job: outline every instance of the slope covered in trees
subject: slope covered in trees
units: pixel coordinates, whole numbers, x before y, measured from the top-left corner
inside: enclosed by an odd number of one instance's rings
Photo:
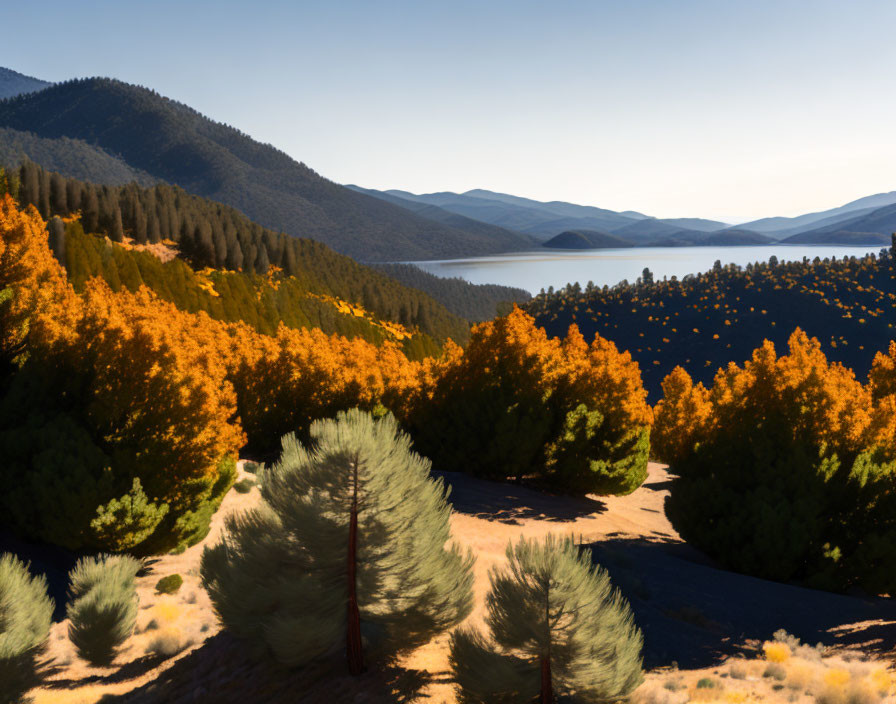
[[[108,185],[122,185],[133,182],[149,187],[160,180],[130,166],[119,158],[81,140],[64,137],[55,139],[44,138],[30,132],[0,127],[0,167],[15,171],[25,161],[33,161],[52,171],[85,181]]]
[[[0,99],[12,97],[20,94],[34,92],[42,90],[51,85],[49,82],[26,75],[4,67],[0,67]]]
[[[0,190],[9,189],[24,204],[34,204],[43,217],[79,215],[84,231],[103,234],[115,243],[158,244],[166,241],[177,247],[191,267],[180,260],[163,264],[154,257],[85,237],[78,227],[70,226],[58,242],[74,285],[79,286],[91,276],[103,276],[115,290],[122,285],[134,292],[142,283],[187,311],[204,310],[216,319],[228,321],[245,320],[262,332],[273,332],[281,321],[292,327],[321,327],[325,332],[364,336],[374,342],[384,339],[382,327],[371,326],[362,314],[366,311],[378,320],[396,322],[412,334],[418,330],[431,339],[465,341],[469,334],[467,322],[449,312],[433,298],[330,250],[324,244],[263,229],[234,209],[190,194],[162,183],[151,188],[98,186],[63,177],[27,162],[7,179],[0,170]],[[417,355],[435,351],[433,341],[418,337],[405,343]],[[335,302],[354,303],[351,309]],[[217,272],[196,273],[209,267]]]
[[[405,285],[426,292],[444,305],[454,314],[474,322],[481,322],[509,312],[513,303],[522,304],[531,299],[531,293],[522,289],[493,284],[472,284],[459,277],[446,278],[437,276],[411,264],[395,263],[372,264],[372,267]]]
[[[821,340],[826,355],[865,376],[875,353],[885,348],[896,335],[896,260],[888,249],[879,256],[780,263],[773,256],[770,261],[741,267],[716,265],[712,271],[680,280],[654,281],[649,271],[636,283],[601,288],[572,284],[558,291],[541,292],[526,308],[551,335],[561,336],[575,322],[588,340],[597,333],[629,351],[640,365],[648,390],[657,399],[662,379],[676,366],[683,366],[698,382],[709,383],[718,368],[747,358],[766,339],[782,346],[797,326]]]
[[[120,156],[132,167],[193,193],[231,205],[266,227],[323,242],[340,252],[364,260],[423,259],[493,253],[528,247],[528,238],[494,228],[490,236],[435,222],[402,208],[333,183],[269,145],[260,144],[234,128],[210,120],[189,107],[163,97],[150,90],[109,79],[95,78],[58,83],[40,92],[0,102],[0,126],[31,132],[48,139],[76,138]]]

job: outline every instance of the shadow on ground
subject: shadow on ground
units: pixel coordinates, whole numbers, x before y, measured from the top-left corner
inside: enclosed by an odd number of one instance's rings
[[[592,498],[567,496],[559,497],[541,492],[522,485],[487,481],[471,481],[469,477],[456,472],[433,472],[434,475],[442,477],[451,489],[449,500],[455,511],[478,518],[513,525],[524,519],[534,519],[559,522],[571,522],[583,517],[604,513],[607,509],[605,503]]]
[[[182,658],[152,681],[123,695],[106,695],[100,700],[101,704],[182,704],[198,702],[210,704],[291,704],[295,702],[333,704],[344,702],[362,704],[400,704],[421,700],[420,690],[440,677],[427,672],[390,667],[355,678],[345,673],[344,662],[316,665],[294,669],[286,669],[269,661],[255,662],[248,658],[244,646],[225,632],[206,640],[201,646]]]
[[[886,656],[896,652],[896,601],[881,598],[847,596],[764,580],[715,568],[705,556],[680,541],[616,538],[590,545],[595,561],[606,568],[613,581],[630,601],[636,620],[645,636],[645,666],[649,668],[677,663],[682,668],[711,667],[726,656],[742,651],[744,642],[770,639],[775,631],[783,629],[812,645],[820,642],[832,646],[861,646],[865,653]]]

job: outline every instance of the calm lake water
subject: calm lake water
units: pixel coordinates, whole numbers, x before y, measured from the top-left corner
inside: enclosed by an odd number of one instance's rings
[[[460,277],[472,283],[490,283],[522,288],[534,294],[551,286],[556,289],[577,281],[584,287],[589,280],[600,286],[616,284],[625,279],[634,283],[647,266],[657,279],[674,276],[680,277],[710,270],[716,260],[740,265],[767,260],[773,255],[780,261],[798,261],[806,257],[860,257],[870,252],[879,253],[881,246],[778,246],[643,248],[588,250],[546,250],[512,253],[464,259],[412,262],[425,270],[442,277]]]

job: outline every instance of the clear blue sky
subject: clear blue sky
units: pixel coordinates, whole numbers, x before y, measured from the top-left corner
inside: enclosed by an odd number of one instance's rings
[[[225,1],[81,2],[45,0],[4,4],[0,65],[50,80],[102,74],[145,85],[280,148],[337,182],[421,192],[486,188],[545,200],[559,199],[617,209],[635,209],[658,216],[750,217],[793,214],[830,207],[871,193],[896,190],[896,40],[896,3],[891,0],[631,0],[579,2],[323,2]]]

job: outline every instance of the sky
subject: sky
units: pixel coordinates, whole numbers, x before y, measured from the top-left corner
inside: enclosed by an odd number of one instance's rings
[[[892,0],[690,0],[544,1],[342,2],[158,0],[151,2],[44,0],[4,4],[0,65],[47,80],[100,75],[144,85],[275,146],[334,181],[379,189],[398,188],[419,193],[483,188],[541,200],[561,200],[664,217],[709,217],[734,222],[763,216],[792,215],[830,208],[872,193],[896,190],[896,41],[896,3]]]

